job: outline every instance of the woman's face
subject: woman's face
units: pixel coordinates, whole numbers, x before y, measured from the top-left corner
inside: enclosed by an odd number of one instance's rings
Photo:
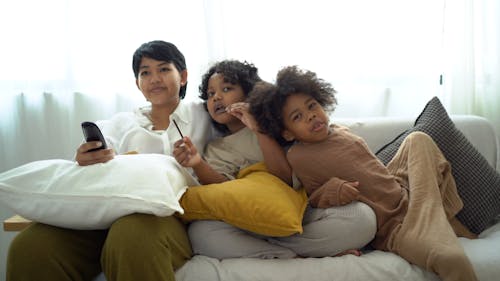
[[[180,89],[187,81],[187,72],[186,70],[179,72],[173,63],[168,63],[164,61],[159,61],[151,58],[143,57],[140,64],[138,77],[136,83],[146,99],[154,106],[169,105],[177,105],[180,100],[179,93]]]
[[[305,143],[312,143],[322,141],[328,137],[329,131],[329,120],[328,116],[321,105],[313,97],[301,93],[297,93],[288,97],[284,106],[282,114],[285,128],[282,134],[285,139],[289,141],[296,140]]]
[[[233,84],[224,81],[224,75],[217,73],[215,73],[209,78],[207,92],[207,105],[208,111],[212,119],[221,124],[225,124],[232,133],[242,128],[244,125],[238,118],[226,112],[226,107],[234,103],[244,101],[246,97],[242,88],[239,84]]]

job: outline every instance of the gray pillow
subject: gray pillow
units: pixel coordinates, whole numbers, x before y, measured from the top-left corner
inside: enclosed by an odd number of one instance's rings
[[[451,165],[458,192],[464,203],[463,209],[457,214],[457,218],[474,233],[480,234],[500,212],[500,175],[487,161],[467,139],[462,132],[458,130],[448,115],[445,109],[437,97],[433,97],[427,104],[411,129],[404,132],[376,152],[377,156],[385,165],[392,159],[405,137],[412,132],[417,131],[425,132],[433,138]]]

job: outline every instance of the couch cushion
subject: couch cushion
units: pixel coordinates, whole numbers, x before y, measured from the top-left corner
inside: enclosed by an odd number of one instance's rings
[[[348,127],[350,131],[364,139],[372,152],[375,152],[392,140],[403,131],[411,127],[412,127],[414,120],[407,117],[365,117],[363,118],[340,118],[332,119],[336,123]]]
[[[269,236],[286,236],[303,232],[302,223],[303,214],[307,205],[307,196],[303,189],[296,191],[278,178],[267,172],[264,163],[258,163],[241,170],[238,174],[237,179],[216,184],[189,187],[180,201],[185,213],[181,217],[184,221],[189,221],[202,219],[221,220],[238,227],[256,233]]]
[[[457,214],[457,218],[473,232],[477,234],[483,231],[500,212],[500,175],[457,128],[448,115],[438,98],[434,97],[428,103],[420,115],[416,120],[413,127],[405,131],[375,153],[383,163],[387,164],[395,154],[403,140],[409,133],[416,131],[423,131],[432,137],[452,166],[452,172],[457,185],[458,192],[464,203],[464,208]]]

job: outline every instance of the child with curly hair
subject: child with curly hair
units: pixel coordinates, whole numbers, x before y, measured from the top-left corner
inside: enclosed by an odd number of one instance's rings
[[[371,244],[375,249],[394,252],[411,262],[437,274],[444,280],[477,280],[472,266],[456,236],[473,236],[455,217],[463,204],[457,192],[450,165],[432,139],[422,132],[414,132],[407,137],[390,163],[385,167],[370,150],[363,139],[353,134],[345,127],[330,123],[328,111],[333,111],[336,104],[335,91],[331,84],[317,77],[314,72],[301,70],[296,65],[279,70],[275,84],[261,82],[256,85],[249,98],[250,111],[255,117],[260,129],[283,144],[291,144],[285,156],[290,166],[285,177],[290,184],[297,179],[306,189],[312,207],[323,208],[345,205],[354,201],[364,202],[374,210],[377,218],[377,233]]]
[[[219,183],[234,179],[240,170],[258,162],[264,162],[273,175],[280,177],[288,171],[288,164],[273,155],[283,153],[283,149],[273,138],[261,133],[254,118],[248,113],[246,99],[255,84],[261,81],[257,69],[253,64],[232,60],[224,60],[215,64],[203,75],[200,87],[200,98],[205,101],[206,108],[215,126],[224,136],[209,143],[205,149],[203,157],[187,136],[175,143],[173,154],[177,161],[185,167],[192,167],[202,184]],[[323,209],[310,208],[306,210],[303,221],[303,233],[284,237],[268,237],[245,231],[221,221],[209,220],[194,221],[190,225],[188,231],[194,253],[221,259],[239,257],[281,258],[292,258],[298,256],[312,257],[331,256],[347,253],[359,255],[358,249],[369,243],[375,233],[376,225],[374,213],[365,203],[356,202],[345,206]]]

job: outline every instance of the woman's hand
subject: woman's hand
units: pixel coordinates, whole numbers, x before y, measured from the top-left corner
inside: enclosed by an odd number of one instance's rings
[[[251,113],[249,111],[249,104],[245,102],[240,102],[229,105],[226,109],[227,112],[241,120],[241,121],[244,125],[250,129],[255,132],[259,132],[259,128],[257,123],[255,119]]]
[[[93,141],[95,142],[88,142],[81,144],[77,150],[76,154],[75,159],[80,166],[85,166],[94,164],[99,163],[104,163],[114,158],[114,153],[113,149],[107,148],[109,149],[102,149],[94,151],[89,151],[89,150],[100,147],[102,145],[101,142]]]
[[[185,167],[193,167],[201,163],[202,159],[196,147],[192,142],[189,137],[185,136],[184,138],[174,143],[174,147],[173,154],[178,163]]]

